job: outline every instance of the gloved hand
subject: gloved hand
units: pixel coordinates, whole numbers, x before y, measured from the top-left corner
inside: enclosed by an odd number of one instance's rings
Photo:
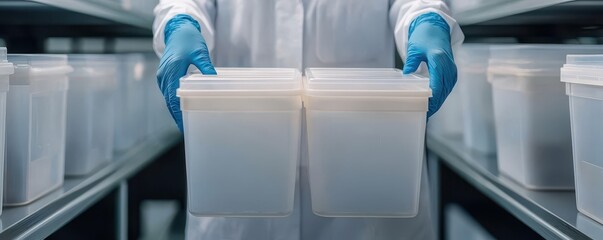
[[[183,14],[174,16],[166,25],[164,33],[165,35],[165,43],[166,47],[163,55],[160,60],[160,64],[157,73],[157,79],[159,87],[164,96],[166,102],[170,113],[176,122],[181,132],[183,131],[182,113],[180,107],[180,99],[176,95],[176,91],[179,87],[179,79],[187,73],[188,67],[192,64],[196,66],[203,74],[215,75],[216,72],[211,62],[206,42],[201,33],[199,23],[190,16]]]
[[[451,47],[450,27],[444,19],[439,15],[435,13],[426,13],[416,18],[411,24],[409,30],[409,38],[407,50],[407,56],[403,71],[405,75],[416,71],[421,62],[427,62],[428,70],[430,77],[430,86],[433,95],[429,100],[429,105],[427,115],[428,118],[438,111],[438,110],[452,90],[457,80],[457,69],[455,64]]]

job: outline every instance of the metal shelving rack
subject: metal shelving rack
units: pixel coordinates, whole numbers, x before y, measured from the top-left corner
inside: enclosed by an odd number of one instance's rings
[[[76,38],[95,37],[110,39],[121,37],[151,37],[153,17],[151,12],[147,13],[125,9],[119,1],[103,0],[0,0],[0,36],[5,42],[10,52],[29,53],[37,53],[44,52],[44,42],[47,38],[56,37]]]
[[[522,13],[524,13],[549,7],[564,3],[568,3],[575,2],[575,0],[492,0],[490,1],[469,1],[452,1],[452,4],[457,3],[457,6],[452,6],[453,15],[460,25],[466,25],[477,24]]]
[[[118,154],[114,161],[91,174],[87,176],[75,178],[66,178],[62,187],[27,205],[16,207],[6,207],[0,217],[0,239],[42,239],[48,236],[101,199],[109,194],[112,190],[120,188],[118,205],[118,209],[127,210],[127,203],[126,180],[150,163],[163,153],[172,148],[182,140],[180,133],[171,131],[146,140],[123,154]],[[128,227],[121,217],[118,225],[122,228]],[[125,232],[124,229],[118,229],[118,232]]]
[[[440,136],[428,133],[427,140],[428,151],[431,156],[428,163],[438,169],[439,164],[444,164],[451,169],[478,190],[543,237],[547,239],[603,239],[603,225],[600,224],[578,212],[574,191],[536,191],[527,189],[498,172],[496,156],[473,152],[466,148],[460,135]],[[433,182],[439,182],[438,174],[433,174]]]
[[[445,164],[472,185],[542,236],[553,239],[590,238],[603,238],[603,225],[596,223],[576,212],[574,192],[540,192],[527,190],[498,174],[495,157],[472,153],[466,149],[458,137],[428,135],[427,140],[428,151],[431,155],[429,163],[433,172],[429,175],[437,180],[437,165]],[[41,52],[43,39],[54,36],[69,37],[96,36],[108,37],[151,37],[152,16],[124,9],[119,2],[106,0],[0,0],[0,37],[4,38],[13,51],[30,52]],[[48,236],[113,190],[118,189],[118,207],[123,210],[127,207],[127,187],[125,180],[138,172],[158,156],[181,141],[180,135],[175,132],[165,134],[154,140],[148,140],[126,153],[117,157],[115,161],[87,177],[67,179],[61,188],[25,207],[5,208],[0,218],[0,239],[17,239],[40,238]],[[560,36],[603,36],[603,19],[600,14],[603,10],[603,1],[583,0],[494,0],[490,1],[476,1],[476,5],[453,8],[453,15],[463,27],[468,39],[475,37],[495,37],[516,36],[523,37],[544,36],[553,38]],[[122,230],[127,227],[122,216],[118,225]],[[121,230],[120,239],[125,237]],[[456,0],[461,3],[470,1]]]
[[[440,186],[442,178],[441,169],[445,167],[504,210],[545,239],[603,239],[603,225],[578,212],[574,191],[535,191],[527,189],[498,172],[496,156],[477,153],[466,148],[460,135],[441,136],[433,133],[428,133],[426,140],[430,170],[431,183],[436,185],[434,189],[435,201],[439,201],[443,191]],[[461,25],[469,42],[479,42],[486,38],[511,37],[522,43],[563,43],[568,39],[583,37],[599,39],[603,36],[603,20],[600,16],[603,11],[603,1],[581,0],[505,0],[475,1],[471,6],[471,1],[451,0],[452,4],[453,15]]]
[[[64,9],[70,11],[84,14],[116,22],[122,24],[128,25],[150,30],[152,25],[153,16],[137,12],[125,10],[119,2],[106,0],[102,1],[98,0],[88,0],[84,1],[80,0],[29,0],[30,2],[42,4],[52,7]]]
[[[127,152],[116,154],[114,161],[87,176],[75,178],[66,178],[63,185],[58,189],[27,205],[16,207],[5,207],[0,217],[0,239],[42,239],[49,236],[73,219],[116,190],[117,195],[116,204],[119,212],[116,225],[117,239],[126,239],[127,225],[127,203],[128,199],[127,180],[138,173],[164,153],[173,148],[182,141],[181,134],[174,130],[155,136],[150,136]],[[99,0],[0,0],[0,36],[5,42],[11,52],[36,53],[44,52],[44,40],[49,37],[150,37],[153,18],[152,14],[128,10],[122,6],[121,1]]]
[[[591,37],[600,38],[603,34],[603,19],[600,14],[603,10],[603,2],[596,0],[503,0],[473,1],[478,4],[471,5],[471,1],[451,0],[453,15],[461,25],[469,42],[485,37],[511,37],[527,43],[562,43],[566,40],[581,37]]]

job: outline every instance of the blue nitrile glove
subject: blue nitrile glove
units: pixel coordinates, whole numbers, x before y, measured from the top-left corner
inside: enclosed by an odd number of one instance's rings
[[[159,87],[163,94],[167,104],[170,113],[176,122],[181,132],[183,131],[182,113],[180,107],[180,99],[176,95],[176,91],[179,87],[179,79],[187,73],[188,67],[192,64],[196,66],[203,74],[215,75],[216,72],[211,62],[206,42],[201,33],[199,23],[190,16],[183,14],[175,16],[167,22],[164,33],[165,35],[165,43],[166,47],[163,55],[160,60],[160,64],[157,73],[157,79]]]
[[[430,86],[433,95],[429,100],[429,104],[427,117],[432,116],[441,106],[452,90],[457,80],[457,69],[455,64],[451,47],[450,27],[444,19],[439,15],[435,13],[426,13],[416,18],[411,24],[409,30],[409,38],[407,50],[407,58],[404,66],[403,73],[408,74],[416,71],[421,62],[427,62],[428,70],[430,77]]]

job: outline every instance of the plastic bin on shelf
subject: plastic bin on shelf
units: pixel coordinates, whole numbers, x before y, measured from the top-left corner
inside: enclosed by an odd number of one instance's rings
[[[144,58],[143,54],[138,54],[133,53],[129,54],[122,54],[118,55],[119,60],[117,76],[117,82],[116,101],[114,145],[114,150],[119,153],[123,153],[138,144],[143,138],[146,132],[146,118],[145,114],[146,110],[144,99],[145,89],[143,81],[144,69]]]
[[[462,109],[460,91],[458,86],[455,86],[452,91],[446,99],[439,110],[430,117],[427,126],[427,131],[431,134],[439,135],[444,136],[462,136],[464,127]]]
[[[6,128],[5,130],[6,121],[7,93],[9,89],[9,75],[14,74],[14,68],[13,64],[7,61],[7,49],[3,47],[0,50],[0,199],[3,199],[4,177],[5,158],[6,154],[5,147],[5,138]],[[2,211],[2,201],[0,201],[0,215]]]
[[[314,214],[329,217],[412,217],[417,215],[421,169],[424,153],[424,139],[428,99],[431,95],[428,79],[412,75],[403,75],[398,69],[345,69],[311,68],[306,70],[304,101],[306,114],[308,141],[309,173],[312,207]]]
[[[173,132],[178,131],[177,126],[170,114],[163,96],[158,86],[157,82],[156,73],[159,62],[159,60],[155,53],[145,54],[145,71],[143,80],[145,87],[145,92],[146,96],[145,102],[147,106],[146,112],[147,128],[146,135],[150,138],[157,139],[164,133],[171,131]]]
[[[68,55],[69,64],[75,69],[69,76],[69,86],[67,102],[67,136],[65,163],[65,175],[72,176],[79,176],[88,174],[101,166],[110,162],[113,156],[114,126],[116,77],[117,59],[114,55],[81,54],[83,55]]]
[[[480,44],[463,44],[457,56],[458,75],[457,88],[458,88],[462,107],[461,113],[463,116],[463,138],[466,146],[470,149],[478,152],[490,154],[496,152],[496,139],[494,123],[494,113],[492,99],[492,89],[487,80],[487,71],[490,45]]]
[[[285,216],[292,213],[297,169],[300,154],[301,112],[302,108],[301,93],[301,74],[295,69],[239,69],[217,68],[217,76],[194,74],[181,78],[179,93],[183,115],[188,187],[188,211],[198,216]]]
[[[567,55],[567,62],[561,70],[561,81],[566,83],[566,92],[569,97],[571,122],[574,169],[576,184],[577,207],[579,211],[603,224],[603,191],[601,187],[603,180],[603,138],[603,128],[601,128],[600,121],[603,117],[603,55]]]
[[[7,102],[7,121],[6,130],[7,156],[4,205],[19,205],[26,204],[60,187],[63,183],[65,151],[66,119],[66,101],[68,85],[68,79],[67,74],[72,71],[65,55],[27,55],[9,54],[7,59],[15,65],[15,73],[9,77],[10,87]]]
[[[568,98],[564,94],[564,84],[559,81],[559,70],[565,61],[565,55],[575,53],[577,54],[599,52],[603,51],[603,46],[585,45],[510,45],[491,47],[488,75],[488,80],[492,84],[497,142],[498,164],[501,173],[520,183],[527,188],[539,190],[568,189],[573,189],[574,185],[569,108]]]

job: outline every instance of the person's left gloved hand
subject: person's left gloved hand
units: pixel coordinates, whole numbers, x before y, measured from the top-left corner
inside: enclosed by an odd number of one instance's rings
[[[188,69],[191,64],[195,65],[203,74],[215,75],[216,71],[211,62],[208,49],[204,38],[201,33],[199,23],[190,16],[183,14],[174,16],[166,25],[164,33],[165,35],[165,43],[166,47],[163,55],[160,60],[160,64],[157,73],[157,79],[159,87],[163,94],[170,113],[176,122],[181,132],[183,131],[183,126],[182,115],[180,107],[180,99],[176,95],[176,91],[179,87],[179,80],[186,74]]]
[[[452,90],[457,80],[457,69],[454,60],[451,45],[450,28],[446,21],[439,15],[435,13],[426,13],[416,18],[411,24],[409,30],[409,38],[407,50],[407,56],[403,71],[404,74],[414,73],[422,62],[427,62],[428,70],[430,77],[430,87],[432,90],[432,96],[429,100],[429,105],[427,115],[428,118],[438,111],[445,100]]]

